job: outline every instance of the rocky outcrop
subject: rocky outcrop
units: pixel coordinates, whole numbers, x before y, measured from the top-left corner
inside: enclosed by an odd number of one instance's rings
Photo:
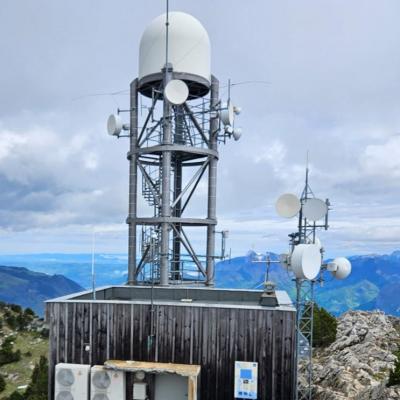
[[[389,400],[400,399],[400,386],[386,387],[387,380],[397,358],[392,354],[400,345],[400,335],[395,327],[396,321],[390,318],[380,311],[373,312],[351,311],[339,318],[337,338],[328,348],[316,351],[314,355],[314,393],[313,398],[317,400]]]

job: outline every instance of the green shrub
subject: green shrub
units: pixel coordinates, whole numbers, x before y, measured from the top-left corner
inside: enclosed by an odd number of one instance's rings
[[[16,339],[12,337],[7,337],[4,341],[0,349],[0,366],[6,364],[18,361],[21,359],[21,354],[20,350],[18,350],[14,352],[13,349],[13,341]]]
[[[314,316],[313,339],[313,347],[327,347],[335,341],[337,332],[337,321],[335,317],[323,308],[315,304],[314,307]]]
[[[49,338],[49,329],[47,328],[43,328],[40,333],[40,336],[43,338]]]
[[[336,318],[323,308],[314,303],[314,311],[313,318],[314,316],[313,327],[313,340],[312,347],[326,347],[335,341],[336,337],[337,329],[337,322]],[[302,320],[304,326],[300,326],[302,331],[306,328],[308,328],[308,321]],[[305,319],[309,317],[309,311],[306,311],[303,316]]]
[[[16,318],[17,325],[17,329],[21,331],[26,330],[26,329],[28,326],[33,320],[33,316],[29,314],[23,313],[19,314],[18,314]]]
[[[18,305],[14,304],[9,304],[8,306],[13,312],[18,313],[22,313],[22,307]]]
[[[36,315],[34,311],[30,308],[29,307],[24,310],[24,314],[29,315],[32,317],[35,317]]]
[[[14,330],[17,329],[18,325],[17,317],[11,312],[8,310],[6,310],[4,314],[4,319],[9,328]]]
[[[17,391],[15,391],[6,399],[9,400],[26,400],[26,397],[25,399],[24,395]]]
[[[24,397],[25,400],[47,400],[48,380],[48,363],[45,357],[41,356],[38,364],[36,364],[31,377],[31,382],[25,392]]]
[[[3,376],[1,374],[0,377],[0,392],[3,392],[6,386],[6,382]]]
[[[9,304],[6,309],[4,313],[4,319],[7,324],[11,329],[15,330],[19,330],[21,331],[25,330],[28,326],[34,319],[36,315],[32,309],[28,308],[23,311],[21,307],[18,305],[13,304]]]
[[[393,354],[397,357],[394,368],[390,373],[389,378],[387,385],[388,386],[400,385],[400,348],[399,350]]]

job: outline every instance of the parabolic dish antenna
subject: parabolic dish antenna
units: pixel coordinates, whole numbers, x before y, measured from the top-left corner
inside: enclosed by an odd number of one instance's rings
[[[225,103],[222,105],[222,109],[220,113],[221,120],[224,125],[227,125],[232,126],[232,125],[234,121],[234,107],[230,100],[229,102]]]
[[[308,219],[312,221],[316,221],[321,219],[324,218],[328,211],[328,207],[324,201],[320,199],[315,198],[311,198],[306,200],[302,208],[303,216]]]
[[[187,99],[189,95],[189,91],[188,87],[184,81],[177,79],[169,81],[164,90],[164,94],[167,100],[171,103],[175,105],[180,105],[184,103]]]
[[[122,118],[118,115],[111,114],[108,119],[107,124],[107,130],[109,135],[113,136],[117,136],[121,131],[123,127]]]
[[[297,279],[302,279],[312,280],[317,277],[321,267],[322,257],[318,245],[312,244],[298,244],[294,249],[291,256],[291,267]]]
[[[279,216],[286,218],[291,218],[295,216],[300,211],[301,205],[300,201],[296,195],[287,193],[280,196],[277,201],[275,206],[277,212]]]
[[[333,260],[332,265],[333,263],[335,267],[335,271],[331,271],[333,276],[337,279],[340,280],[346,279],[350,274],[352,269],[351,264],[349,260],[343,257],[338,257]]]

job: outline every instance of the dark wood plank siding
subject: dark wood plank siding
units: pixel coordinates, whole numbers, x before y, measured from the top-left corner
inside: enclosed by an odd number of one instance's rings
[[[140,304],[73,302],[47,303],[47,317],[50,329],[49,374],[49,399],[54,399],[54,366],[60,362],[93,364],[102,364],[109,359],[168,362],[201,365],[201,400],[210,400],[233,399],[234,373],[234,361],[255,361],[259,363],[258,373],[259,377],[258,398],[264,400],[292,400],[295,335],[295,313],[290,311],[159,305]],[[152,325],[154,337],[150,337]]]

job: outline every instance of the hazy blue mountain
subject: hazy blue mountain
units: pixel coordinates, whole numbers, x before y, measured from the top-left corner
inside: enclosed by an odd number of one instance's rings
[[[337,315],[349,309],[356,309],[367,310],[380,309],[389,314],[400,316],[400,250],[388,255],[349,256],[352,264],[352,274],[344,281],[335,280],[329,273],[325,273],[325,280],[322,288],[317,284],[316,291],[316,296],[318,303]],[[245,257],[239,257],[219,263],[216,268],[216,279],[219,287],[249,288],[262,287],[266,269],[266,263],[253,263],[254,254],[250,253]],[[277,264],[271,264],[269,279],[277,283],[277,287],[288,291],[294,300],[294,286],[291,276]],[[277,260],[277,255],[270,253],[270,260]]]
[[[325,275],[324,288],[316,287],[317,300],[321,305],[337,315],[349,309],[360,309],[365,310],[380,309],[389,314],[400,316],[400,250],[388,255],[349,256],[353,266],[352,274],[344,281],[333,280],[329,272]],[[91,287],[91,254],[30,254],[24,255],[0,256],[0,264],[21,266],[37,272],[62,275],[76,282],[82,287],[87,288]],[[234,258],[220,262],[216,265],[216,281],[218,287],[233,288],[262,288],[266,269],[265,261],[258,263],[252,262],[255,254],[250,252],[247,256]],[[97,254],[95,258],[96,286],[101,286],[113,284],[124,284],[127,279],[127,254]],[[277,288],[286,290],[294,299],[294,287],[291,275],[277,264],[271,264],[269,279],[277,283]],[[277,254],[269,253],[271,260],[277,260]]]
[[[61,275],[49,275],[42,273],[34,272],[22,267],[16,267],[0,266],[0,300],[8,303],[19,304],[25,308],[29,307],[35,311],[38,315],[43,315],[44,307],[44,301],[50,298],[54,298],[75,292],[82,291],[82,287],[73,281]]]
[[[42,273],[63,275],[68,278],[76,282],[84,288],[90,288],[92,284],[91,268],[92,260],[92,254],[37,254],[3,255],[0,256],[0,264],[25,267],[31,270]],[[95,281],[97,287],[113,284],[124,284],[127,280],[127,256],[123,254],[96,254],[95,259]]]

